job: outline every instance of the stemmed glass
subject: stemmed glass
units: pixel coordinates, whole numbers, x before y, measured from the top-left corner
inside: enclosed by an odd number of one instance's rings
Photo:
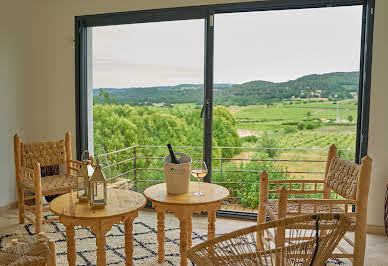
[[[202,192],[200,192],[200,179],[207,175],[208,171],[207,167],[205,162],[201,160],[197,160],[192,162],[192,168],[191,172],[194,177],[197,178],[198,182],[198,192],[194,192],[193,195],[196,196],[202,196],[205,194]]]

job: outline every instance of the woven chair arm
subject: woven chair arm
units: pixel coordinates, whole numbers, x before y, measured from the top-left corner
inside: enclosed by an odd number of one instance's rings
[[[75,171],[78,172],[80,170],[81,166],[83,163],[83,162],[76,160],[68,160],[65,162],[70,163],[70,169]]]
[[[287,179],[285,180],[268,180],[269,184],[293,184],[298,183],[319,184],[323,184],[325,183],[324,180],[316,180],[298,179]]]
[[[65,162],[70,162],[70,163],[78,165],[82,165],[83,163],[83,162],[76,160],[68,160]]]
[[[348,204],[357,205],[358,201],[357,200],[345,199],[308,199],[304,198],[302,199],[288,199],[287,202],[292,203],[299,203],[299,202],[303,204],[315,204],[313,203],[320,204],[339,204],[337,205],[344,204]]]
[[[315,180],[295,179],[289,180],[269,180],[268,182],[269,184],[268,193],[273,194],[279,194],[282,187],[286,187],[288,195],[289,194],[320,194],[324,192],[324,180]],[[275,189],[273,187],[276,185]]]

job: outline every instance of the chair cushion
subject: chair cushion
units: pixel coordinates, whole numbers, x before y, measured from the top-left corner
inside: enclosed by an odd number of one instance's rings
[[[270,199],[272,200],[268,200],[265,204],[265,207],[267,211],[267,214],[271,221],[272,220],[277,220],[278,218],[278,200],[274,199]],[[314,212],[314,205],[312,204],[303,204],[303,210],[302,208],[303,215],[310,213],[313,214]],[[321,206],[321,204],[317,206],[317,213],[329,213],[330,209],[329,205],[322,204]],[[296,213],[298,210],[298,204],[296,203],[288,203],[287,206],[287,212],[291,212]],[[332,208],[332,213],[337,213],[344,214],[344,209],[334,206]],[[352,220],[351,231],[354,227],[355,223],[355,217],[351,217],[349,218]],[[297,216],[297,214],[296,214],[290,214],[285,216],[288,216],[286,217]]]
[[[0,264],[3,265],[23,266],[40,265],[46,265],[48,258],[50,255],[49,241],[46,237],[39,235],[34,235],[30,236],[24,236],[20,238],[15,238],[18,240],[17,245],[2,248],[0,251]]]
[[[56,175],[43,177],[41,178],[42,190],[42,194],[43,196],[47,195],[51,195],[68,192],[69,191],[77,188],[77,177],[76,177],[72,175],[64,174],[59,174],[61,175]],[[35,187],[32,181],[27,180],[23,178],[22,181],[24,188],[32,192],[36,191],[35,190]]]

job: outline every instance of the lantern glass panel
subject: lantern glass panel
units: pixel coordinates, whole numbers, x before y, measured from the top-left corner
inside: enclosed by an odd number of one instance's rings
[[[81,201],[87,201],[88,199],[87,195],[88,193],[88,178],[89,178],[88,174],[88,170],[87,161],[86,163],[82,165],[77,175],[77,183],[78,187],[77,192],[77,198]]]
[[[90,196],[90,206],[93,208],[103,208],[105,207],[107,194],[106,189],[106,180],[102,171],[102,166],[98,164],[97,165],[93,174],[89,180]]]
[[[87,178],[82,177],[78,177],[78,188],[77,195],[78,199],[82,200],[86,200],[87,202]]]
[[[95,184],[94,182],[93,204],[105,204],[105,183],[103,182],[96,182]]]

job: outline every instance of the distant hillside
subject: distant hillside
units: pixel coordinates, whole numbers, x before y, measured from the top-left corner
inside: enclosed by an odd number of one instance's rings
[[[240,84],[214,84],[214,96],[215,104],[222,105],[249,105],[269,103],[285,99],[296,98],[332,98],[341,99],[352,98],[354,93],[358,93],[359,72],[336,72],[325,74],[314,74],[301,77],[295,80],[279,83],[258,80]],[[143,105],[161,103],[167,104],[184,103],[196,103],[201,104],[203,101],[203,84],[181,84],[176,86],[145,87],[143,88],[125,88],[119,89],[105,88],[101,91],[108,92],[110,97],[116,99],[118,104]],[[103,102],[103,97],[98,97],[100,89],[94,89],[94,100],[99,103]]]
[[[281,83],[275,83],[264,81],[253,81],[238,85],[234,85],[228,88],[226,88],[220,93],[216,94],[215,101],[216,104],[229,105],[248,105],[264,103],[268,103],[285,99],[296,98],[331,98],[344,99],[353,97],[351,93],[358,93],[359,72],[337,72],[319,75],[315,74],[304,76],[295,80]]]
[[[116,88],[111,88],[93,89],[94,99],[97,103],[101,103],[103,101],[103,97],[99,97],[100,90],[110,93],[108,97],[115,98],[118,104],[141,105],[147,105],[161,103],[167,104],[184,103],[196,103],[201,104],[203,101],[203,84],[181,84],[174,86],[145,87],[125,88],[118,89]],[[215,84],[214,89],[231,87],[234,84]]]

